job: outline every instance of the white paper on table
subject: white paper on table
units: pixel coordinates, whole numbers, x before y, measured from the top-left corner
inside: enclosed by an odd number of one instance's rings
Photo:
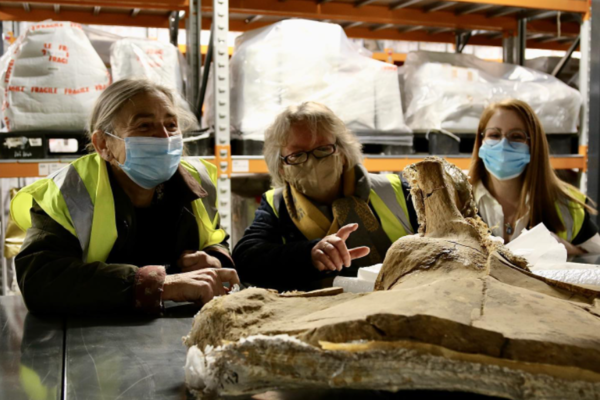
[[[361,293],[372,292],[374,289],[374,281],[369,281],[351,277],[338,276],[334,279],[333,286],[343,288],[344,292],[351,293]]]
[[[367,267],[359,268],[357,278],[339,276],[334,279],[333,286],[343,288],[345,292],[356,293],[370,292],[374,290],[374,285],[378,275],[382,267],[382,263]]]
[[[367,267],[359,268],[358,273],[358,279],[364,280],[372,282],[375,282],[378,276],[383,264],[378,264],[371,266]]]
[[[505,246],[516,255],[523,257],[529,262],[531,270],[540,269],[544,269],[555,264],[564,264],[567,260],[567,251],[564,245],[554,238],[550,232],[542,222],[530,230],[524,230],[521,235]]]

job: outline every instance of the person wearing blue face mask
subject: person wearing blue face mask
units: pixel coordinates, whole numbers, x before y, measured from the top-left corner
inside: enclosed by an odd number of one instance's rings
[[[490,227],[494,235],[501,237],[507,243],[519,236],[525,228],[530,229],[542,222],[567,249],[568,255],[578,255],[586,253],[600,253],[600,236],[597,228],[590,218],[590,214],[596,213],[590,200],[574,187],[560,180],[551,167],[547,140],[541,123],[532,108],[522,101],[511,99],[489,106],[483,113],[480,121],[469,174],[478,208],[482,218]]]
[[[182,160],[182,126],[196,123],[194,116],[176,104],[174,96],[168,89],[146,80],[122,80],[111,85],[103,92],[94,106],[89,129],[94,153],[83,157],[57,172],[22,189],[11,202],[11,214],[17,225],[27,232],[21,251],[15,258],[18,281],[26,304],[32,312],[73,313],[139,311],[159,315],[163,301],[188,301],[204,304],[217,295],[225,294],[231,286],[239,282],[227,244],[228,236],[220,226],[216,198],[216,167],[200,159]]]

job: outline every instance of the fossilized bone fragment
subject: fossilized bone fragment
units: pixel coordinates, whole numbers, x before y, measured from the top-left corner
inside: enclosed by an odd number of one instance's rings
[[[189,346],[188,365],[197,373],[189,375],[188,386],[201,396],[213,394],[233,395],[262,392],[274,389],[312,388],[344,388],[388,390],[425,389],[464,391],[517,399],[600,399],[600,305],[598,292],[537,277],[528,270],[524,261],[490,240],[488,227],[479,219],[466,177],[456,168],[439,159],[432,158],[409,167],[405,173],[410,180],[421,227],[419,234],[401,238],[390,247],[373,293],[360,294],[323,292],[304,297],[300,294],[281,295],[269,290],[253,288],[213,300],[199,313],[185,342]]]

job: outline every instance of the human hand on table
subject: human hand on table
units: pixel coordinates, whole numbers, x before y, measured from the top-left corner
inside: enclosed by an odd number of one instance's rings
[[[184,251],[182,255],[179,259],[177,263],[180,268],[182,272],[189,272],[207,268],[222,268],[221,262],[217,258],[210,255],[203,251]]]
[[[204,304],[210,301],[213,297],[226,294],[236,284],[240,284],[237,272],[233,269],[218,268],[220,269],[206,269],[166,276],[163,288],[162,301],[171,300],[177,302],[192,302]],[[224,283],[229,283],[229,288],[224,287]]]
[[[345,225],[335,234],[327,236],[315,245],[311,251],[311,256],[313,264],[319,271],[341,271],[343,267],[350,267],[352,259],[362,258],[370,253],[369,247],[360,247],[348,249],[345,242],[348,238],[350,234],[358,229],[358,223]]]

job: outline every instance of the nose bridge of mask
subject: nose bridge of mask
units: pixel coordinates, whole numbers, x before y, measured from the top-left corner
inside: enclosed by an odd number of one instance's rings
[[[298,165],[293,165],[287,166],[286,178],[290,184],[297,186],[299,190],[304,192],[317,189],[322,186],[327,186],[330,179],[335,172],[327,162],[330,157],[319,159],[315,157],[309,157],[306,162]]]
[[[511,142],[504,136],[500,141],[496,141],[496,143],[488,143],[486,147],[490,148],[497,152],[501,151],[505,151],[509,153],[521,153],[528,152],[529,147],[526,143]]]
[[[309,157],[305,163],[294,165],[285,165],[286,174],[289,180],[296,180],[307,177],[310,175],[315,173],[315,164],[317,160],[314,158]]]

